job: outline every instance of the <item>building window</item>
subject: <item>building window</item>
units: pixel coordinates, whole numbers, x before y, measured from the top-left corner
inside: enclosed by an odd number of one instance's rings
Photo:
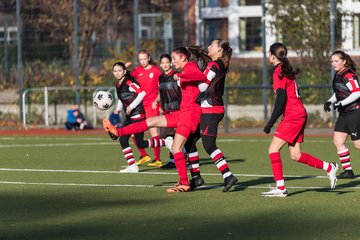
[[[215,39],[219,39],[219,38],[223,39],[227,39],[228,37],[228,23],[227,19],[205,19],[204,22],[204,44],[209,44]]]
[[[261,18],[257,17],[252,17],[248,18],[240,18],[239,25],[239,33],[240,51],[261,51],[262,49],[261,25]]]
[[[229,5],[229,0],[203,0],[203,7],[228,7]]]
[[[261,5],[261,0],[238,0],[238,5],[241,6],[248,6],[257,5]]]

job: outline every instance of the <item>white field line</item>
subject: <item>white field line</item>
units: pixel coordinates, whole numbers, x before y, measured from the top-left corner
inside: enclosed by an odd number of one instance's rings
[[[47,172],[68,173],[82,173],[99,174],[103,173],[104,174],[125,174],[118,171],[110,171],[88,170],[71,170],[43,169],[22,169],[4,168],[0,168],[0,171],[4,171],[23,172]],[[139,172],[135,174],[148,175],[175,175],[178,173],[174,172],[165,172],[161,171],[161,172],[156,171],[148,172],[143,172]],[[272,175],[252,174],[234,174],[235,176],[244,177],[272,177]],[[328,178],[325,176],[310,176],[290,175],[285,175],[285,177],[294,178]],[[201,175],[206,176],[220,176],[219,173],[201,173]]]
[[[125,187],[150,188],[163,188],[170,187],[173,185],[148,185],[126,184],[94,184],[88,183],[90,184],[72,183],[58,183],[36,182],[16,182],[4,181],[0,181],[0,186],[1,184],[8,185],[31,185],[54,186],[66,186],[89,187],[120,187],[118,188]],[[307,186],[287,186],[287,189],[328,189],[328,187],[318,186],[311,187]],[[249,186],[241,185],[241,182],[240,185],[237,185],[236,188],[244,189],[248,188],[255,189],[267,189],[270,187],[268,186]],[[210,185],[206,185],[202,186],[197,189],[205,188],[209,189],[210,188],[220,188],[224,187],[220,185],[216,185],[208,186]],[[335,189],[360,189],[360,187],[338,187]]]
[[[168,187],[171,185],[153,185],[131,184],[107,184],[85,183],[60,183],[38,182],[28,182],[6,181],[0,181],[0,184],[4,184],[21,185],[34,185],[57,186],[70,186],[93,187],[134,187],[143,188],[164,187]],[[103,171],[81,170],[62,170],[40,169],[20,169],[0,168],[0,171],[30,172],[47,172],[70,173],[88,173],[119,174],[123,174],[117,171]],[[178,173],[168,172],[140,172],[136,174],[147,175],[175,175]],[[240,177],[272,177],[272,175],[248,174],[234,174],[235,176]],[[326,188],[328,187],[314,186],[316,187],[294,186],[287,186],[287,188],[292,189],[319,189]],[[249,186],[241,185],[241,181],[235,188],[245,188],[264,189],[268,189],[268,186]],[[285,175],[285,177],[298,178],[328,178],[324,176],[303,176],[289,175]],[[203,176],[212,176],[219,175],[218,173],[202,173]],[[221,188],[221,185],[217,185],[209,186],[207,185],[202,188]],[[343,188],[356,189],[360,189],[360,187],[345,187]]]
[[[84,146],[105,145],[116,145],[120,144],[116,141],[109,141],[103,140],[105,141],[97,142],[93,142],[63,143],[50,143],[20,144],[0,144],[0,148],[14,148],[33,147],[71,147]],[[261,142],[266,142],[270,143],[270,139],[218,139],[217,142],[220,143],[226,143],[233,142],[233,143],[240,142],[238,143],[245,142],[256,142],[254,143]],[[329,137],[329,140],[308,140],[305,142],[310,143],[328,143],[332,141]],[[2,140],[1,137],[0,140]],[[129,143],[132,144],[134,143]]]

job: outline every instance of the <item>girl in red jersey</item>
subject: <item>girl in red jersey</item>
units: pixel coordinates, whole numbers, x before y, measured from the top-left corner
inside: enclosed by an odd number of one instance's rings
[[[146,118],[160,115],[159,114],[158,94],[159,88],[159,76],[161,75],[161,71],[158,67],[154,65],[151,56],[147,50],[143,49],[138,52],[138,59],[140,63],[140,66],[136,67],[132,73],[131,73],[136,79],[146,94],[143,100],[143,104],[145,111]],[[153,162],[149,163],[148,166],[153,167],[161,167],[162,163],[160,159],[160,148],[156,147],[154,150],[154,157]],[[139,151],[141,156],[139,161],[136,163],[139,165],[143,164],[151,160],[151,158],[147,154],[144,148],[140,148]],[[150,128],[149,130],[150,134],[153,139],[159,139],[159,133],[157,128]]]
[[[282,168],[282,163],[280,155],[281,148],[287,143],[288,145],[291,159],[308,165],[309,166],[325,170],[329,178],[331,189],[335,188],[337,179],[335,174],[339,166],[335,163],[328,163],[316,158],[311,155],[301,151],[301,142],[303,142],[305,125],[306,125],[307,115],[306,110],[299,96],[295,80],[295,76],[299,73],[299,69],[294,69],[287,58],[287,47],[281,43],[273,43],[270,47],[268,59],[274,67],[273,78],[273,88],[276,95],[276,99],[273,111],[270,119],[264,129],[265,134],[270,133],[272,126],[281,115],[284,116],[275,132],[269,148],[269,157],[271,162],[273,175],[276,182],[276,187],[267,192],[260,193],[265,197],[286,197],[288,193],[285,187]]]
[[[336,147],[340,162],[344,171],[337,178],[353,178],[355,177],[350,160],[350,153],[345,144],[349,134],[356,149],[360,149],[360,90],[359,81],[356,75],[356,67],[354,62],[348,54],[340,50],[335,50],[331,56],[331,64],[336,73],[333,78],[333,89],[334,93],[331,98],[327,100],[324,105],[324,109],[327,113],[331,111],[330,107],[333,103],[333,107],[338,109],[339,115],[334,130],[333,141]]]
[[[196,131],[197,126],[200,121],[201,111],[200,106],[195,102],[199,94],[198,83],[206,81],[206,77],[201,71],[195,62],[190,61],[192,54],[186,47],[180,47],[173,50],[171,55],[172,63],[176,69],[181,69],[182,71],[174,75],[174,79],[177,80],[181,88],[182,98],[180,106],[180,110],[170,114],[157,116],[146,119],[146,121],[142,121],[123,128],[117,128],[111,124],[107,118],[103,120],[104,130],[116,136],[121,136],[145,131],[151,127],[161,127],[176,128],[175,136],[172,146],[172,151],[174,155],[175,163],[179,177],[180,178],[178,184],[166,190],[168,192],[185,192],[190,191],[189,181],[188,181],[186,161],[185,156],[182,150],[187,139],[191,133]],[[156,146],[165,146],[165,141],[161,140],[156,142]]]
[[[231,172],[224,156],[220,149],[216,145],[216,141],[219,123],[223,118],[225,110],[223,100],[222,98],[224,93],[225,77],[229,68],[229,64],[232,54],[232,49],[227,41],[220,39],[216,39],[209,45],[207,54],[211,59],[204,72],[207,78],[207,81],[199,84],[199,88],[202,93],[199,95],[198,100],[201,104],[202,113],[200,123],[200,133],[202,140],[203,147],[212,159],[220,172],[224,180],[224,186],[223,191],[227,192],[238,180]],[[200,174],[198,153],[189,152],[190,171],[191,171],[192,178],[190,182],[192,190],[193,189],[205,183]],[[193,143],[194,145],[198,138]]]
[[[117,95],[119,99],[118,104],[114,111],[115,115],[120,113],[118,112],[124,110],[126,118],[122,126],[126,126],[130,124],[145,120],[145,114],[144,109],[142,105],[142,101],[145,95],[145,93],[140,87],[136,81],[127,71],[124,63],[120,62],[116,62],[113,66],[113,74],[118,81],[116,84],[116,89]],[[122,148],[123,153],[127,161],[128,167],[119,172],[131,173],[135,173],[140,170],[135,162],[132,150],[129,144],[129,139],[131,135],[128,135],[124,135],[119,138],[119,141]],[[141,132],[134,135],[137,142],[139,142],[144,138],[144,134],[145,133]],[[117,140],[117,136],[109,135],[113,140]]]

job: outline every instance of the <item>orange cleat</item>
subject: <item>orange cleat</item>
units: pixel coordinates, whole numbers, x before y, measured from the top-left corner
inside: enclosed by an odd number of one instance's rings
[[[190,186],[186,185],[183,185],[179,183],[173,187],[167,189],[166,192],[168,193],[183,192],[187,192],[191,191],[191,190]]]
[[[116,127],[112,125],[112,124],[109,120],[105,118],[103,121],[103,126],[106,132],[107,131],[109,133],[110,133],[115,136],[118,136],[118,132]]]

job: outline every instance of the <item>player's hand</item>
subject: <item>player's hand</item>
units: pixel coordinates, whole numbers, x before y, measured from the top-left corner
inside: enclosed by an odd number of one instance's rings
[[[330,112],[331,111],[330,104],[331,106],[331,102],[327,101],[326,103],[325,101],[323,108],[325,112]]]
[[[129,115],[130,114],[132,110],[130,106],[129,105],[126,109],[126,115]]]
[[[266,125],[263,130],[266,134],[269,134],[271,131],[271,127],[267,125]]]
[[[334,109],[337,109],[342,107],[342,105],[341,101],[334,103],[333,107],[334,105]]]

